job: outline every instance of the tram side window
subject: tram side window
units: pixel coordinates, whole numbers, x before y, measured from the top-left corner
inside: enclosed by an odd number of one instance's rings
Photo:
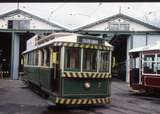
[[[29,66],[29,60],[30,62],[29,56],[29,52],[28,54],[28,59],[27,63]]]
[[[28,65],[31,65],[31,53],[29,53],[28,56]]]
[[[35,52],[32,52],[32,58],[33,56],[32,61],[32,65],[35,65],[35,55],[36,57]]]
[[[35,51],[35,65],[38,65],[38,59],[39,55],[38,51]]]
[[[91,49],[84,49],[83,60],[83,70],[86,71],[96,71],[97,67],[97,50]]]
[[[33,65],[38,65],[38,52],[36,51],[32,51],[34,52],[31,52],[25,55],[24,58],[24,64]]]
[[[25,64],[27,65],[28,63],[28,54],[26,54]]]
[[[101,51],[100,54],[100,71],[102,72],[107,71],[108,73],[109,69],[109,52],[105,51]]]
[[[144,65],[144,73],[156,74],[156,64],[152,62],[147,62],[149,63],[145,62]]]
[[[41,54],[41,66],[45,65],[44,64],[44,51],[42,49]]]
[[[50,64],[50,50],[48,49],[46,49],[47,54],[46,61],[46,65],[49,66]]]
[[[157,65],[157,74],[160,74],[160,62],[158,62]]]
[[[64,66],[66,70],[80,70],[80,49],[78,48],[66,48],[65,55],[65,65]]]
[[[27,54],[25,54],[23,58],[23,64],[26,65],[27,64],[26,61]]]
[[[33,57],[32,60],[32,65],[36,65],[34,66],[38,65],[38,53],[39,52],[35,51],[31,53],[33,54],[32,57]]]
[[[34,65],[34,59],[35,61],[34,56],[34,52],[31,52],[31,65]]]
[[[30,54],[29,60],[30,58],[29,65],[33,65],[34,56],[32,51],[31,53],[30,51],[29,56]]]
[[[158,54],[157,57],[157,62],[160,62],[160,54]]]
[[[144,67],[143,72],[145,73],[156,74],[156,66],[155,59],[155,55],[144,55],[144,60],[143,69]]]
[[[160,74],[160,54],[158,54],[157,57],[157,74]]]

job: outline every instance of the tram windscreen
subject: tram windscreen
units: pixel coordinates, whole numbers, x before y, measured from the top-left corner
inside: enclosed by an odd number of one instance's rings
[[[65,50],[64,65],[64,69],[69,71],[73,70],[71,71],[80,71],[81,62],[82,64],[82,71],[91,72],[97,72],[97,63],[99,67],[98,66],[98,71],[101,72],[109,72],[110,60],[109,51],[104,51],[100,50],[98,55],[98,50],[94,49],[85,49],[84,47],[83,51],[83,55],[80,48],[66,48]],[[82,59],[82,63],[81,60],[81,56],[83,56]]]
[[[96,71],[97,69],[97,50],[91,49],[84,49],[83,58],[83,70],[86,71]]]
[[[66,48],[65,55],[65,63],[64,68],[67,70],[80,70],[80,49],[78,48]]]
[[[105,51],[100,51],[100,72],[108,72],[109,70],[109,52]]]

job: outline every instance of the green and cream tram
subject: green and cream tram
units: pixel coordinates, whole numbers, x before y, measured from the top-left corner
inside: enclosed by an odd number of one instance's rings
[[[39,39],[39,41],[37,36],[34,42],[35,46],[30,49],[29,48],[22,53],[23,59],[24,76],[23,79],[29,84],[34,85],[43,90],[51,101],[56,104],[69,105],[102,104],[106,104],[111,102],[111,55],[113,47],[103,39],[91,36],[88,36],[70,33],[55,33],[43,38]],[[31,47],[31,41],[30,44],[28,43]]]

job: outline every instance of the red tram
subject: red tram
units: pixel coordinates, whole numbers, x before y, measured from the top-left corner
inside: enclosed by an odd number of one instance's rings
[[[130,63],[129,68],[130,66],[130,85],[132,89],[137,90],[144,90],[148,92],[152,91],[160,91],[160,42],[153,46],[149,46],[132,49],[129,51],[130,57]]]

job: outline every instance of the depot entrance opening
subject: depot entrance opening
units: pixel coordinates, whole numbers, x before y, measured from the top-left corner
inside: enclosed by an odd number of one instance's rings
[[[13,37],[13,33],[11,32],[0,32],[0,78],[11,78],[9,77],[14,78],[12,77],[11,76],[11,66],[14,67],[12,63],[13,63],[13,58],[15,61],[14,55],[11,54],[17,54],[19,58],[18,59],[20,60],[20,56],[22,52],[26,49],[26,41],[35,34],[33,33],[15,33],[18,35],[19,41],[18,40],[16,44],[14,44],[15,42]],[[15,45],[19,45],[19,49],[17,50],[13,49],[17,46]],[[17,68],[19,68],[18,71],[20,71],[20,67]],[[19,67],[20,65],[20,61],[19,62]]]
[[[111,43],[114,47],[113,56],[114,67],[113,65],[112,73],[113,77],[115,77],[125,81],[126,79],[126,64],[127,64],[126,62],[127,58],[126,60],[127,56],[127,38],[131,35],[127,34],[119,34],[121,35],[116,35],[112,38]]]
[[[11,60],[11,40],[12,34],[10,33],[0,33],[0,75],[3,79],[5,77],[9,77],[10,68]]]

